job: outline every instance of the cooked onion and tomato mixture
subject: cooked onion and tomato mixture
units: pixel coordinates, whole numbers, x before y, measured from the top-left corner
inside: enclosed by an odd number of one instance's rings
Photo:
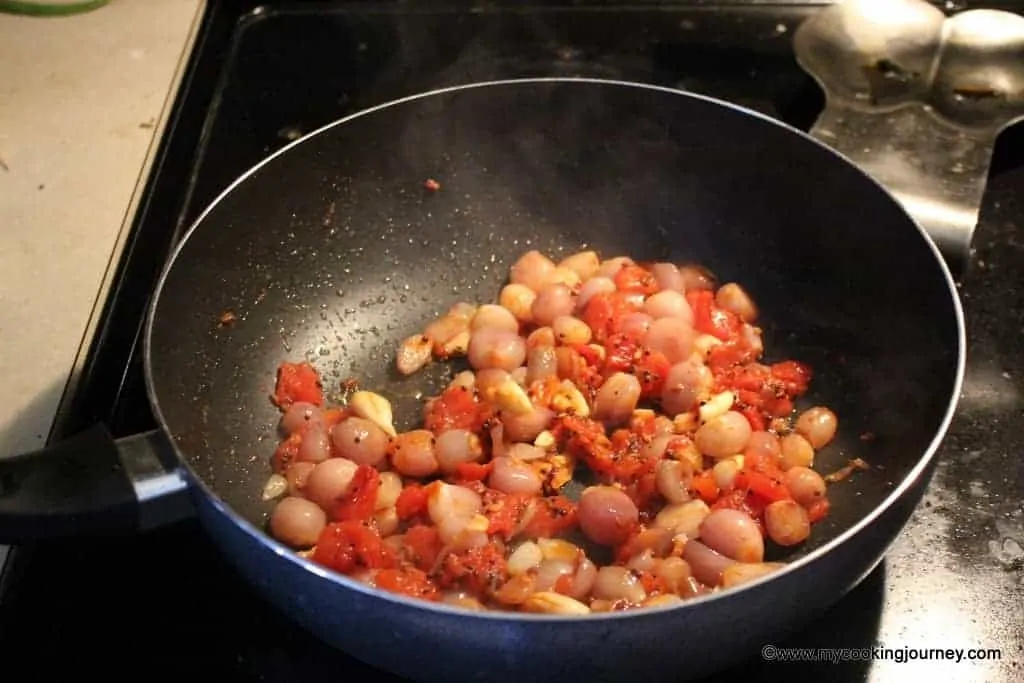
[[[472,370],[457,373],[441,394],[426,401],[421,428],[396,433],[389,401],[371,391],[355,390],[344,406],[326,406],[320,377],[307,363],[282,363],[274,396],[286,436],[275,452],[265,498],[279,498],[269,523],[270,534],[316,562],[386,591],[468,607],[571,615],[667,604],[757,578],[783,565],[765,561],[765,545],[796,546],[829,511],[825,479],[812,469],[815,453],[834,439],[837,415],[821,405],[796,414],[793,401],[807,392],[812,370],[794,359],[765,364],[755,302],[737,283],[717,285],[705,270],[666,263],[638,264],[626,256],[602,260],[591,250],[556,262],[533,250],[515,262],[496,304],[459,303],[398,348],[396,365],[407,376],[431,362],[465,355]]]

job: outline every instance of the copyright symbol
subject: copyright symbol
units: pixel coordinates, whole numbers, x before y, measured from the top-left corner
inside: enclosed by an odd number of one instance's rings
[[[764,646],[761,651],[762,658],[767,661],[772,661],[776,659],[777,655],[777,648],[773,645],[768,644]]]

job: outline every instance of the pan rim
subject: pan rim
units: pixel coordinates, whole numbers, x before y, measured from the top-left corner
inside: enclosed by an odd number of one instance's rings
[[[734,599],[745,592],[816,563],[844,543],[862,532],[897,502],[918,481],[931,465],[958,409],[966,370],[966,325],[962,303],[950,269],[933,239],[888,190],[844,155],[795,127],[756,111],[721,99],[664,86],[625,80],[560,76],[504,79],[472,82],[424,91],[375,105],[335,120],[283,146],[243,172],[206,206],[175,246],[161,272],[147,311],[143,343],[143,361],[146,392],[159,427],[170,443],[181,467],[187,472],[191,488],[197,488],[217,510],[255,541],[284,559],[341,587],[357,591],[368,597],[389,601],[399,605],[447,615],[491,621],[559,623],[601,622],[649,618],[667,611],[696,609],[710,602]],[[280,156],[338,126],[381,110],[445,94],[496,86],[544,84],[585,84],[650,90],[697,100],[755,118],[766,124],[780,128],[827,152],[854,169],[889,198],[917,230],[930,249],[949,290],[957,327],[957,350],[956,371],[945,413],[936,432],[917,462],[888,495],[859,521],[821,546],[772,573],[732,589],[688,599],[676,605],[574,616],[494,611],[474,611],[407,597],[373,588],[302,557],[239,514],[197,474],[179,448],[166,422],[154,386],[152,367],[152,339],[156,316],[165,283],[192,235],[202,226],[207,216],[238,187]]]

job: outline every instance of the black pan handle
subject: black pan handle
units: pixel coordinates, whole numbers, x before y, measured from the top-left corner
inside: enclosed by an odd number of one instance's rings
[[[115,441],[104,425],[97,425],[70,438],[33,453],[0,459],[0,543],[18,543],[46,538],[91,535],[120,535],[136,533],[190,517],[194,513],[183,471],[165,469],[159,456],[160,448],[167,448],[165,436],[158,429]]]

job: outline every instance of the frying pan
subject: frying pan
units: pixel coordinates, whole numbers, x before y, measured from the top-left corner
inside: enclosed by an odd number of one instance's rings
[[[534,79],[466,85],[409,97],[339,120],[274,154],[239,179],[206,210],[176,249],[154,295],[145,335],[145,367],[149,396],[160,430],[114,442],[101,426],[44,452],[0,462],[0,540],[21,541],[54,534],[133,532],[195,513],[213,541],[262,594],[323,640],[377,667],[419,680],[684,680],[721,668],[810,620],[854,587],[877,565],[921,498],[935,465],[935,452],[953,415],[964,371],[965,324],[953,281],[934,244],[891,196],[857,168],[812,138],[758,114],[707,98],[648,85],[580,79]],[[860,456],[874,467],[830,488],[833,511],[783,571],[735,590],[702,597],[676,607],[576,617],[471,612],[382,593],[304,560],[263,532],[269,504],[260,500],[276,441],[277,412],[268,399],[280,361],[310,359],[333,387],[350,375],[394,401],[399,429],[410,427],[421,409],[417,394],[437,391],[450,374],[440,363],[421,376],[399,379],[393,369],[395,345],[458,300],[493,298],[517,255],[530,248],[563,255],[587,246],[606,256],[705,264],[723,280],[741,281],[760,305],[769,359],[798,358],[817,370],[810,400],[831,406],[840,417],[839,437],[818,460],[823,472]],[[441,191],[424,191],[426,178],[438,179]],[[236,317],[230,326],[219,321],[226,310]]]

